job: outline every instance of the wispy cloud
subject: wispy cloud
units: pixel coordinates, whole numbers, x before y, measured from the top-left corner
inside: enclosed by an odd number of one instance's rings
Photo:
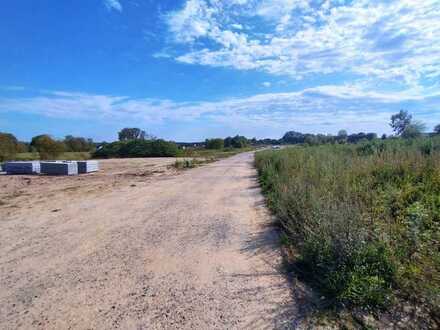
[[[394,82],[396,88],[433,86],[440,78],[440,0],[391,0],[387,1],[369,0],[237,0],[225,1],[187,0],[183,8],[168,15],[167,22],[175,42],[187,45],[187,50],[174,57],[178,61],[191,64],[231,67],[241,70],[258,70],[277,75],[289,75],[299,80],[313,75],[348,74],[363,78]]]
[[[108,10],[115,10],[121,12],[122,12],[123,8],[119,0],[103,0],[104,2],[104,4]]]
[[[231,127],[246,131],[251,127],[264,136],[265,129],[274,128],[279,134],[288,129],[321,132],[335,132],[342,127],[352,130],[388,131],[387,123],[391,114],[404,106],[410,109],[424,108],[425,112],[419,115],[419,119],[423,120],[431,127],[440,121],[440,110],[437,106],[440,101],[440,94],[435,94],[425,97],[397,92],[381,93],[365,90],[355,85],[339,86],[326,85],[288,93],[266,93],[243,98],[234,98],[213,102],[174,102],[169,100],[151,99],[138,99],[122,96],[100,95],[59,91],[41,93],[32,97],[14,98],[0,98],[0,112],[16,112],[37,114],[44,116],[67,119],[80,119],[103,120],[111,122],[137,121],[144,124],[177,122],[182,123],[192,123],[197,120],[225,127]]]

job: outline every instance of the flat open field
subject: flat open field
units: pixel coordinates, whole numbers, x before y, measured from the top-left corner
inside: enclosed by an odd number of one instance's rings
[[[100,172],[76,176],[26,176],[22,175],[12,176],[0,175],[0,214],[12,215],[24,217],[31,216],[37,209],[41,210],[48,209],[53,210],[62,208],[65,203],[83,202],[87,199],[92,199],[97,196],[101,196],[107,192],[134,186],[138,184],[145,184],[154,178],[178,174],[172,166],[176,158],[148,158],[146,159],[118,159],[100,160]]]
[[[293,298],[291,285],[282,272],[277,233],[266,210],[256,179],[252,153],[245,153],[201,167],[179,172],[171,167],[175,159],[130,159],[101,161],[102,172],[75,177],[0,176],[0,329],[28,328],[47,329],[107,329],[111,328],[134,329],[189,329],[294,328],[301,320],[301,305]],[[295,294],[302,297],[302,290],[296,286]]]

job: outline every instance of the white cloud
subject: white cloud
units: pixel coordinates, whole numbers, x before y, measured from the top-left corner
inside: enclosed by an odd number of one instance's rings
[[[59,91],[41,93],[33,97],[13,98],[0,98],[0,112],[12,112],[29,113],[66,120],[71,119],[81,119],[122,123],[136,121],[145,125],[154,123],[161,124],[174,122],[192,124],[200,119],[207,125],[235,128],[242,133],[252,129],[262,137],[266,136],[267,128],[280,134],[285,130],[294,129],[307,132],[336,132],[342,127],[348,127],[353,131],[388,131],[389,116],[403,107],[410,110],[424,109],[424,113],[415,114],[417,119],[424,121],[431,127],[440,122],[440,110],[438,106],[440,99],[440,93],[424,97],[415,94],[399,92],[379,93],[354,85],[340,86],[324,85],[288,93],[266,93],[248,97],[227,99],[215,102],[174,102],[169,100],[149,99],[137,99],[121,96],[100,95]]]
[[[121,12],[122,12],[123,8],[119,0],[104,0],[104,4],[108,10],[115,10]]]
[[[262,86],[267,87],[271,87],[271,83],[269,82],[264,82],[263,81]]]
[[[346,74],[366,78],[392,82],[399,88],[431,86],[440,79],[440,0],[391,0],[387,1],[355,0],[351,1],[337,0],[314,1],[306,0],[258,0],[250,1],[188,0],[183,9],[170,14],[167,21],[174,40],[187,45],[187,51],[175,56],[175,60],[186,63],[213,66],[232,67],[241,70],[258,70],[277,75],[288,75],[298,79],[304,79],[313,75]],[[247,25],[246,31],[234,28],[234,24]]]
[[[232,28],[237,30],[241,30],[243,29],[243,25],[235,23],[233,24],[231,24],[231,26]]]

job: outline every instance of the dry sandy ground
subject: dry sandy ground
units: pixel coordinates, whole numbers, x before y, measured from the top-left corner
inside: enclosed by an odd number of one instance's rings
[[[0,176],[0,329],[32,328],[41,329],[249,329],[295,328],[301,323],[301,306],[294,290],[282,273],[277,234],[264,207],[253,166],[253,154],[246,153],[178,174],[168,167],[174,159],[130,160],[111,160],[101,162],[103,172],[77,177],[48,177]]]

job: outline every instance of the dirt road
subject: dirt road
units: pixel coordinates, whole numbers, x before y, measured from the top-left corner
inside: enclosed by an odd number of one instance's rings
[[[28,196],[31,206],[26,204],[26,195],[18,200],[19,206],[0,208],[0,329],[33,328],[40,329],[161,329],[165,328],[220,329],[251,329],[294,328],[299,321],[298,303],[294,303],[292,288],[279,270],[281,262],[277,244],[277,235],[265,210],[252,164],[253,154],[245,153],[176,175],[160,176],[133,184],[115,185],[111,190],[104,187],[82,197],[81,193],[62,199],[55,196],[33,200],[33,196]],[[45,191],[44,185],[40,185],[40,193]]]

